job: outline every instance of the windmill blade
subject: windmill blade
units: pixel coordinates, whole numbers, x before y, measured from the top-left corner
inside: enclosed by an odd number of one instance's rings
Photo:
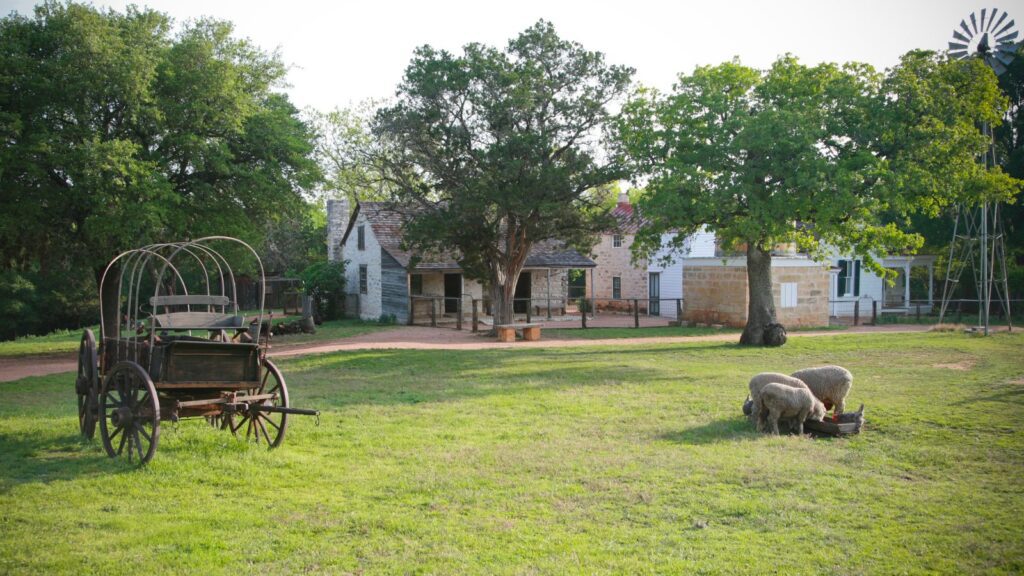
[[[1003,64],[1007,66],[1014,60],[1013,56],[1007,54],[1002,52],[998,52],[993,54],[994,59],[995,58]]]
[[[1011,41],[1017,37],[1018,31],[1014,30],[1013,32],[1002,36],[997,38],[997,42],[1001,43]]]
[[[986,56],[985,61],[992,69],[994,73],[998,76],[1005,72],[1007,68],[1000,62],[994,58],[990,56]]]
[[[969,37],[967,38],[972,38],[973,34],[970,29],[966,24],[966,23],[963,19],[960,24],[961,29],[964,30],[965,34]]]
[[[979,32],[978,31],[975,13],[971,13],[970,17],[971,23],[974,33],[975,33]]]
[[[948,46],[949,50],[965,50],[969,47],[965,44],[958,43],[952,42],[948,42]]]
[[[966,43],[970,43],[970,38],[967,37],[960,33],[955,29],[954,29],[953,33],[954,39],[956,39]]]
[[[981,9],[980,27],[982,31],[986,31],[985,23],[986,25],[986,9]]]
[[[959,60],[966,59],[968,55],[966,51],[950,51],[949,53],[950,57],[954,58]]]
[[[990,29],[994,29],[1000,26],[1003,21],[1008,16],[1008,12],[1003,12],[999,19],[993,25],[990,18]],[[995,16],[995,12],[993,12],[993,20]]]
[[[998,37],[1008,30],[1014,26],[1015,22],[1016,21],[1012,20],[1010,22],[1006,24],[1003,28],[994,33],[996,37]]]

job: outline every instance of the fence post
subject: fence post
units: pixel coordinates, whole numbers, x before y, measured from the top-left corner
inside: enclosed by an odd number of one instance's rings
[[[684,326],[683,325],[682,310],[682,299],[676,299],[676,313],[677,321],[680,327]]]
[[[854,316],[853,325],[858,327],[859,323],[859,317],[860,299],[854,301]]]
[[[581,312],[582,328],[587,329],[587,304],[589,301],[585,297],[580,299],[579,303],[579,307]]]
[[[457,301],[456,312],[457,316],[456,325],[456,329],[460,331],[463,329],[463,298],[460,296]]]
[[[920,323],[921,317],[921,305],[917,303],[916,308],[916,322]]]
[[[478,300],[474,299],[471,299],[472,313],[472,332],[478,332],[478,313],[477,304]]]
[[[528,299],[527,301],[526,312],[526,322],[531,324],[532,320],[532,299]]]
[[[871,322],[873,326],[877,326],[878,322],[877,323],[878,318],[877,313],[877,300],[872,299],[872,320]]]
[[[958,324],[962,323],[962,300],[958,300],[957,303],[957,322]]]
[[[634,322],[634,327],[639,329],[639,312],[638,299],[633,299],[632,304],[633,302]]]
[[[431,308],[431,326],[436,328],[437,324],[437,299],[436,297],[429,300]]]
[[[415,301],[414,297],[410,296],[409,299],[409,311],[407,325],[411,326],[414,325]]]
[[[547,319],[550,320],[552,319],[552,309],[551,305],[550,288],[549,291],[547,298]]]

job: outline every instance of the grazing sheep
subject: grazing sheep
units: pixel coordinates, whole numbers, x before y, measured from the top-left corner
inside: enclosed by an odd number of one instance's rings
[[[756,427],[759,432],[763,429],[763,419],[760,415],[761,411],[760,397],[763,387],[769,383],[778,383],[787,386],[798,388],[809,388],[801,380],[779,373],[765,372],[756,375],[751,379],[748,385],[752,402],[750,417],[755,420]]]
[[[767,384],[761,389],[760,400],[761,412],[757,421],[766,418],[771,427],[772,434],[779,435],[778,423],[780,418],[795,418],[797,422],[797,430],[799,434],[803,435],[803,422],[808,419],[821,421],[825,414],[824,405],[806,387],[799,388],[773,382]]]
[[[852,374],[844,368],[836,365],[829,365],[804,369],[793,373],[792,377],[802,380],[812,392],[825,406],[826,410],[834,409],[834,416],[842,414],[845,408],[845,400],[852,386]]]

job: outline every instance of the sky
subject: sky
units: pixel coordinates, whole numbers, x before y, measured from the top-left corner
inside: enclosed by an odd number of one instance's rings
[[[459,0],[404,2],[377,0],[324,2],[243,0],[139,0],[135,2],[92,2],[121,11],[130,3],[166,12],[178,22],[209,16],[234,22],[237,36],[248,38],[267,51],[277,49],[289,70],[287,92],[295,105],[325,110],[351,105],[365,99],[392,97],[415,47],[426,44],[456,52],[469,41],[500,46],[539,19],[551,20],[561,37],[581,43],[586,49],[604,52],[608,62],[633,66],[639,83],[668,90],[679,73],[690,73],[696,65],[713,65],[738,56],[744,64],[764,69],[781,54],[792,53],[806,63],[862,61],[881,69],[897,64],[900,55],[914,48],[945,49],[954,27],[972,12],[995,6],[1024,22],[1024,0],[979,4],[968,1],[787,0],[694,2],[686,0],[654,2],[646,0],[591,1],[519,0],[513,2],[465,1]],[[31,13],[34,0],[0,0],[0,13]]]

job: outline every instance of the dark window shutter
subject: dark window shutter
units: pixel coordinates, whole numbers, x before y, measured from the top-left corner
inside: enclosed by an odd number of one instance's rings
[[[838,262],[839,270],[836,285],[836,296],[841,297],[845,295],[847,290],[848,264],[848,260],[841,260]]]
[[[853,274],[854,282],[854,296],[860,296],[860,278],[861,262],[858,260],[854,262],[854,270]]]

